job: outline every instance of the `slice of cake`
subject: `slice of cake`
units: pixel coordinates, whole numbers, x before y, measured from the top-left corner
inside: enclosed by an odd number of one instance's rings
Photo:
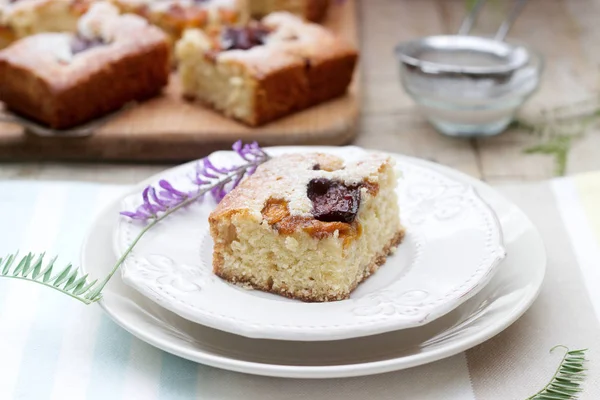
[[[119,15],[117,9],[108,3],[96,3],[79,21],[78,33],[46,33],[30,36],[17,42],[0,52],[0,99],[7,108],[58,129],[70,128],[120,108],[129,102],[146,99],[160,93],[168,81],[170,71],[169,58],[169,47],[164,33],[157,28],[148,24],[146,20],[134,15]]]
[[[187,28],[209,29],[216,28],[222,25],[231,25],[247,18],[240,0],[110,0],[120,8],[122,12],[135,13],[145,18],[168,34],[170,42],[174,45]]]
[[[395,190],[397,182],[393,160],[385,155],[372,153],[357,161],[344,163],[340,158],[323,154],[302,154],[287,155],[272,159],[259,167],[254,175],[244,181],[223,199],[209,217],[211,234],[214,240],[213,268],[215,274],[230,282],[246,284],[254,288],[301,300],[320,302],[346,299],[359,283],[375,272],[402,240],[404,232],[399,220],[399,212]]]
[[[0,48],[7,46],[15,40],[38,33],[45,32],[72,32],[76,30],[78,18],[87,11],[94,0],[0,0]]]
[[[286,11],[292,13],[310,21],[317,22],[321,21],[326,14],[330,4],[330,0],[247,0],[251,15],[256,18],[261,18],[266,15],[278,11]]]
[[[198,100],[233,118],[252,126],[256,126],[330,99],[343,95],[351,82],[357,58],[357,50],[318,24],[304,22],[292,14],[282,12],[269,15],[260,22],[254,21],[243,27],[226,27],[211,35],[200,30],[187,30],[175,49],[183,91],[186,98]]]

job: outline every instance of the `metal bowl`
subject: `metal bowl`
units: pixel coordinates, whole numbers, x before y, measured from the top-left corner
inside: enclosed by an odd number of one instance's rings
[[[428,37],[400,44],[396,48],[396,54],[400,63],[401,78],[403,86],[420,107],[429,121],[442,133],[451,136],[489,136],[499,134],[510,124],[519,108],[538,87],[541,73],[543,69],[543,60],[541,56],[529,48],[482,37],[454,35]]]

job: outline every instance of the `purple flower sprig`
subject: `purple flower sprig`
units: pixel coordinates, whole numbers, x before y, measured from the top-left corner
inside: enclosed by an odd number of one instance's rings
[[[145,233],[158,223],[173,213],[201,199],[209,192],[217,202],[221,201],[225,195],[239,184],[244,177],[253,174],[259,165],[271,158],[256,142],[244,145],[241,141],[237,141],[231,148],[244,160],[243,164],[227,167],[217,167],[207,158],[201,160],[197,163],[191,181],[197,186],[195,190],[187,192],[176,189],[168,180],[160,180],[157,188],[150,185],[142,191],[142,204],[137,207],[135,211],[122,211],[120,214],[126,217],[147,222],[145,226],[135,238],[116,263],[109,275],[98,285],[93,294],[97,297],[119,268]]]
[[[158,184],[161,190],[157,191],[157,189],[152,186],[148,186],[143,190],[142,195],[143,203],[134,211],[123,211],[119,213],[122,215],[133,219],[144,220],[152,219],[158,217],[159,213],[165,212],[191,197],[191,194],[182,192],[176,189],[166,180],[160,180]]]
[[[246,162],[244,164],[227,167],[217,167],[207,157],[197,162],[195,170],[191,180],[197,187],[194,191],[185,192],[174,188],[172,184],[166,180],[159,180],[157,188],[150,186],[146,187],[142,193],[142,203],[133,211],[123,211],[119,214],[133,219],[145,221],[157,219],[174,208],[179,208],[192,202],[202,200],[206,194],[210,193],[217,202],[221,201],[225,195],[239,184],[244,177],[253,174],[258,166],[269,159],[268,154],[261,149],[256,142],[243,145],[241,141],[237,141],[231,148]]]
[[[215,201],[220,202],[226,194],[238,186],[242,179],[246,176],[252,175],[258,166],[270,158],[259,146],[256,142],[244,145],[238,140],[231,148],[247,163],[240,166],[224,167],[215,167],[207,157],[196,164],[196,168],[195,175],[192,182],[202,188],[206,185],[214,185],[210,191]],[[231,176],[231,179],[221,179],[226,176]]]

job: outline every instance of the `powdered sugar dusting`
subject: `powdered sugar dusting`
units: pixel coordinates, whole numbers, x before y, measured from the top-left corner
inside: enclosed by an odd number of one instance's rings
[[[211,10],[221,8],[227,8],[236,9],[236,0],[207,0],[203,1],[191,0],[118,0],[122,3],[134,6],[144,5],[149,7],[155,11],[164,11],[169,9],[174,6],[177,6],[185,8],[201,8]]]
[[[261,218],[261,211],[269,198],[286,200],[291,215],[310,216],[312,209],[312,202],[307,196],[307,186],[310,180],[320,178],[340,181],[349,186],[359,184],[365,181],[372,183],[378,183],[379,171],[384,164],[393,165],[393,160],[384,154],[378,153],[370,153],[353,160],[344,160],[335,156],[320,153],[294,154],[284,155],[273,159],[260,166],[255,174],[249,178],[233,191],[220,203],[216,213],[229,209],[247,209],[258,218]],[[340,167],[332,171],[321,169],[313,169],[317,166],[336,165]]]
[[[89,11],[82,16],[78,22],[78,30],[79,34],[88,39],[101,38],[105,42],[110,42],[114,40],[115,30],[115,25],[129,25],[131,29],[147,27],[147,21],[139,16],[130,14],[120,15],[119,10],[114,6],[105,2],[100,2],[92,5]]]

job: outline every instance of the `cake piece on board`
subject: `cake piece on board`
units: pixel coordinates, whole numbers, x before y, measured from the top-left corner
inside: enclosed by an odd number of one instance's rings
[[[78,33],[43,33],[27,37],[0,51],[0,101],[9,109],[57,129],[69,128],[116,110],[129,102],[143,100],[158,94],[168,82],[170,71],[170,50],[164,33],[157,28],[148,24],[146,20],[134,15],[119,15],[118,10],[108,3],[96,3],[78,20]]]
[[[160,28],[168,35],[170,42],[174,45],[186,29],[195,28],[205,30],[219,27],[223,25],[230,25],[245,21],[249,18],[246,12],[241,0],[122,0],[110,0],[123,12],[138,14]]]
[[[186,98],[195,99],[214,108],[229,117],[243,122],[251,126],[257,126],[330,99],[343,95],[351,82],[358,55],[354,47],[320,25],[304,22],[301,18],[285,12],[277,12],[267,16],[260,21],[252,21],[242,27],[224,27],[217,32],[209,33],[193,29],[186,31],[176,48],[176,55],[183,92]]]
[[[0,49],[7,46],[16,40],[34,34],[44,32],[71,32],[76,30],[79,17],[88,10],[94,0],[0,0]]]

